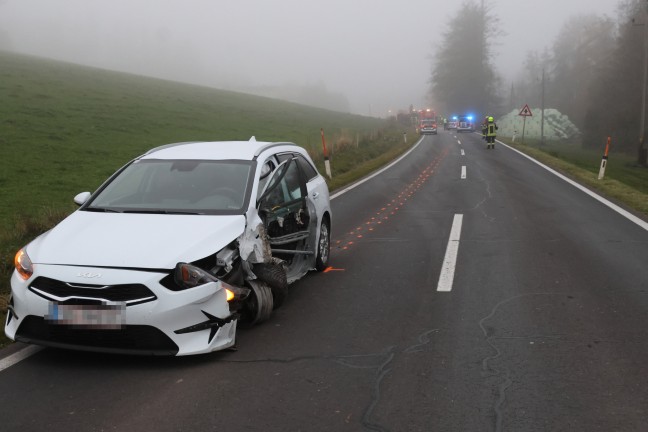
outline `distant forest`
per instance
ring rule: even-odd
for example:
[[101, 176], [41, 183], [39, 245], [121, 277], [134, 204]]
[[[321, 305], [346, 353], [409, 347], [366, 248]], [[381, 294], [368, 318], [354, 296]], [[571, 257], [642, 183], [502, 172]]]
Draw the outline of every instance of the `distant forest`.
[[645, 87], [644, 61], [648, 53], [648, 0], [620, 0], [616, 18], [587, 13], [570, 17], [563, 26], [552, 45], [541, 52], [533, 51], [527, 53], [521, 78], [506, 84], [495, 71], [492, 53], [489, 48], [498, 36], [498, 20], [487, 7], [483, 9], [475, 1], [467, 1], [462, 11], [451, 20], [442, 43], [436, 53], [431, 79], [431, 94], [444, 108], [453, 112], [455, 104], [464, 109], [474, 107], [475, 112], [506, 113], [527, 103], [540, 107], [542, 92], [542, 77], [544, 69], [545, 107], [557, 109], [568, 116], [582, 132], [582, 146], [599, 148], [607, 136], [611, 136], [616, 150], [637, 155], [639, 164], [646, 165], [646, 145], [641, 138], [642, 91]]

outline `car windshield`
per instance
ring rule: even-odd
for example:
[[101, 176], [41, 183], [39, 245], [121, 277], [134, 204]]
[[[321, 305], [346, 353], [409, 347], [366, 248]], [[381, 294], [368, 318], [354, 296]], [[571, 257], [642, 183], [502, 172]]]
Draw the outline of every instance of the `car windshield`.
[[167, 160], [146, 159], [135, 161], [123, 170], [83, 208], [87, 211], [110, 211], [140, 213], [203, 214], [231, 214], [242, 213], [248, 193], [252, 163], [248, 161], [230, 160], [221, 161], [205, 160]]

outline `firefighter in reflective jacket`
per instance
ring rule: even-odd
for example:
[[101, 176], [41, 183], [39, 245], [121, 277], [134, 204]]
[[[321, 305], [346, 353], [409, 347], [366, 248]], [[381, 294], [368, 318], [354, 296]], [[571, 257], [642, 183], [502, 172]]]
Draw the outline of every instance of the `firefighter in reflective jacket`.
[[489, 116], [488, 119], [486, 135], [487, 141], [487, 148], [491, 148], [494, 149], [495, 142], [497, 134], [498, 127], [494, 120], [493, 116]]

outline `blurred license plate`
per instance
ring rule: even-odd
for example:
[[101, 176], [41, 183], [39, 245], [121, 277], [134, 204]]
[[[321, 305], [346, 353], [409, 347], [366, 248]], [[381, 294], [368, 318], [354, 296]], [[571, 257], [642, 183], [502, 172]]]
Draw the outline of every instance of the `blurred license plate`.
[[123, 327], [125, 323], [125, 304], [99, 305], [63, 305], [56, 303], [50, 303], [49, 313], [46, 319], [56, 324], [107, 329], [118, 329]]

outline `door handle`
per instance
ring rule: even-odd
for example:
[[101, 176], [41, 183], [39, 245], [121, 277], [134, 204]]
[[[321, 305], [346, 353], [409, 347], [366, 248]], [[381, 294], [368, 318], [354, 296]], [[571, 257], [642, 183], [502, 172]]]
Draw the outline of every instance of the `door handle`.
[[318, 199], [319, 195], [319, 192], [313, 192], [312, 194], [312, 198], [314, 199]]

